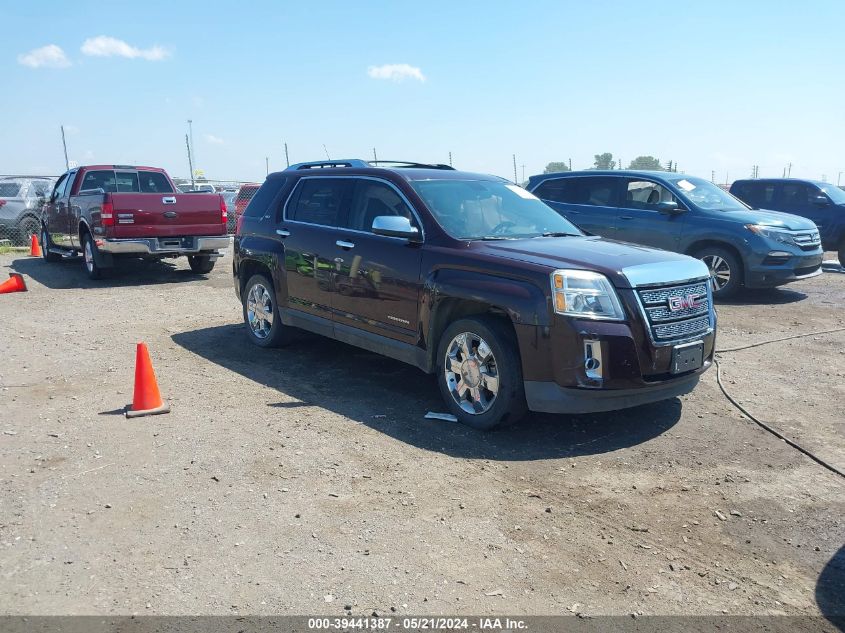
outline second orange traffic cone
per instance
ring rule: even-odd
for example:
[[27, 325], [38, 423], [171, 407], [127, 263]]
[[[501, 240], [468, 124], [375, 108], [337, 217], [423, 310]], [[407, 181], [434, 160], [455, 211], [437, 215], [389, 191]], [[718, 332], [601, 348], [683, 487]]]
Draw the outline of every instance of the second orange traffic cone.
[[0, 294], [17, 292], [28, 291], [23, 277], [20, 273], [10, 273], [10, 278], [4, 282], [0, 284]]
[[33, 233], [31, 236], [31, 245], [30, 256], [35, 257], [40, 257], [42, 255], [37, 236]]
[[167, 413], [171, 410], [161, 398], [148, 350], [146, 343], [137, 343], [136, 355], [135, 378], [133, 401], [130, 409], [125, 412], [125, 417], [130, 418]]

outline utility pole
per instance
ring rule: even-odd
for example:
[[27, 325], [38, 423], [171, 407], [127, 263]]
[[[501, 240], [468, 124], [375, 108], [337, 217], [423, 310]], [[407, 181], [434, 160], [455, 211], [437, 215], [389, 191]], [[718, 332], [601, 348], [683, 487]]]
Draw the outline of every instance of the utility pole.
[[[192, 131], [192, 120], [187, 120], [189, 131], [189, 135], [190, 141], [188, 150], [190, 155], [191, 163], [194, 164], [195, 162], [195, 158], [194, 141]], [[193, 169], [192, 171], [192, 183], [193, 181]]]
[[290, 165], [288, 149], [288, 145], [285, 141], [284, 145], [286, 164], [288, 168]]
[[448, 153], [449, 158], [449, 162], [450, 168], [452, 165], [452, 153], [450, 150]]
[[514, 153], [513, 155], [513, 159], [514, 179], [514, 183], [518, 183], [517, 167], [516, 158]]
[[69, 170], [69, 163], [67, 149], [64, 128], [61, 124], [61, 133], [63, 146], [64, 150], [64, 154], [66, 165], [66, 170]]
[[325, 154], [326, 154], [328, 160], [332, 160], [331, 159], [328, 152], [325, 144], [323, 144]]
[[373, 147], [373, 151], [374, 161], [378, 161], [376, 149], [377, 148]]
[[189, 135], [187, 133], [185, 136], [186, 147], [189, 165], [189, 168], [192, 190], [195, 186], [193, 165], [191, 154], [191, 151], [189, 139]]
[[568, 160], [569, 170], [572, 171], [572, 161], [570, 157]]
[[791, 177], [791, 172], [792, 164], [791, 162], [788, 164], [787, 177]]
[[269, 157], [265, 157], [266, 174], [269, 175]]
[[715, 170], [711, 170], [711, 182], [715, 184]]
[[838, 174], [837, 179], [837, 186], [840, 186], [841, 176], [843, 172], [840, 171]]

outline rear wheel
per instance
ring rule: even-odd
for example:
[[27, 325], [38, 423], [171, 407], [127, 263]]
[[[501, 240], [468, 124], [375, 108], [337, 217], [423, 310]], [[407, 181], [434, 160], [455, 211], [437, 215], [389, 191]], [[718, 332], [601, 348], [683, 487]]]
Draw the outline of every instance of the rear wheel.
[[207, 255], [199, 255], [197, 256], [188, 256], [189, 264], [193, 272], [203, 274], [210, 273], [213, 269], [217, 260]]
[[96, 247], [90, 234], [86, 232], [83, 236], [82, 245], [84, 266], [89, 278], [93, 280], [97, 280], [103, 278], [104, 270], [98, 264], [95, 255], [96, 251]]
[[845, 269], [845, 238], [839, 243], [838, 252], [838, 259], [841, 266]]
[[524, 416], [527, 409], [522, 378], [521, 363], [516, 342], [511, 332], [497, 319], [485, 316], [478, 316], [459, 320], [449, 326], [443, 334], [438, 347], [437, 377], [442, 396], [450, 411], [460, 422], [477, 429], [486, 430], [517, 421]]
[[737, 293], [743, 282], [743, 274], [741, 262], [738, 257], [726, 249], [717, 247], [705, 247], [697, 252], [695, 256], [700, 259], [708, 266], [713, 284], [713, 297], [720, 299], [729, 298]]
[[48, 262], [54, 263], [60, 260], [61, 256], [50, 251], [52, 244], [49, 237], [49, 234], [45, 226], [42, 225], [41, 230], [41, 250], [43, 259]]
[[292, 329], [282, 323], [278, 312], [274, 288], [268, 277], [262, 274], [256, 274], [249, 279], [242, 294], [243, 316], [250, 340], [259, 347], [280, 347], [288, 344], [294, 339], [294, 333]]

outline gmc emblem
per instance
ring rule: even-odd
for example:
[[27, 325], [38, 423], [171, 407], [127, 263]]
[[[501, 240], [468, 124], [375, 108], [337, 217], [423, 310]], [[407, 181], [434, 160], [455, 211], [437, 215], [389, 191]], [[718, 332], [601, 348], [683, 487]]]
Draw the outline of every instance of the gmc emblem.
[[700, 306], [701, 294], [691, 294], [684, 296], [674, 296], [669, 298], [668, 302], [668, 306], [671, 312], [674, 312], [687, 309], [693, 309]]

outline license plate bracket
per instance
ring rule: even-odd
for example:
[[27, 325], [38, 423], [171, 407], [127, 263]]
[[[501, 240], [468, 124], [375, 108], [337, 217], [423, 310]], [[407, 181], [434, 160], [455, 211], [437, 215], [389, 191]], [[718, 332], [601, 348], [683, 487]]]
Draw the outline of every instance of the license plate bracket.
[[679, 374], [700, 369], [703, 365], [703, 341], [697, 341], [691, 343], [675, 346], [672, 353], [671, 374]]

